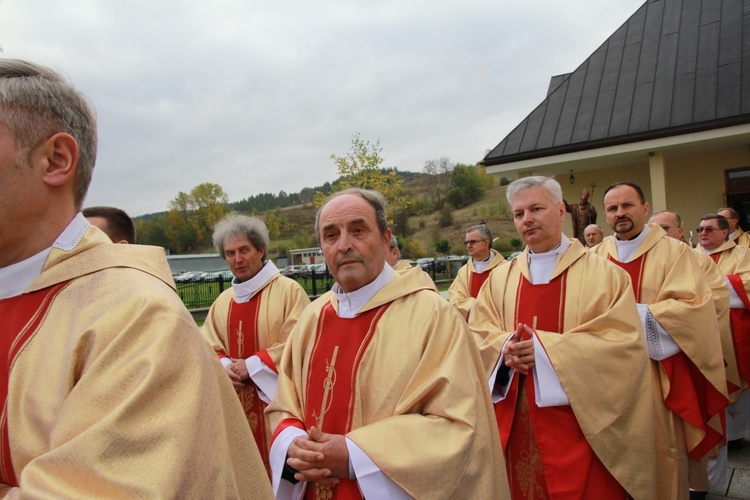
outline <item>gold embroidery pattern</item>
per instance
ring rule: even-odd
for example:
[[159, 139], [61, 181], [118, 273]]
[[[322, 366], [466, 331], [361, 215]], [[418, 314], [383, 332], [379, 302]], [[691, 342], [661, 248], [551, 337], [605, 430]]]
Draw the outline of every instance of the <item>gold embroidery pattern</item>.
[[333, 495], [333, 485], [322, 485], [316, 482], [315, 485], [315, 496], [316, 500], [328, 500], [332, 499]]
[[515, 453], [517, 459], [513, 467], [516, 479], [524, 494], [524, 498], [535, 499], [545, 498], [545, 486], [538, 481], [544, 481], [544, 474], [540, 454], [535, 442], [529, 408], [529, 404], [525, 384], [525, 376], [520, 376], [519, 381], [519, 388], [517, 412], [517, 418], [521, 428], [519, 431], [523, 433], [522, 448]]
[[255, 409], [255, 403], [256, 391], [254, 385], [250, 385], [237, 389], [238, 395], [245, 414], [252, 431], [254, 433], [256, 432], [259, 424], [259, 417]]
[[242, 330], [242, 320], [240, 320], [238, 329], [237, 334], [237, 338], [238, 358], [244, 358], [244, 334]]
[[327, 377], [324, 381], [324, 389], [321, 406], [321, 410], [319, 415], [316, 415], [313, 410], [313, 416], [316, 420], [318, 429], [322, 431], [325, 413], [327, 412], [331, 405], [333, 397], [333, 390], [336, 380], [335, 363], [339, 347], [335, 345], [332, 357], [331, 362], [326, 361], [327, 367], [326, 366]]

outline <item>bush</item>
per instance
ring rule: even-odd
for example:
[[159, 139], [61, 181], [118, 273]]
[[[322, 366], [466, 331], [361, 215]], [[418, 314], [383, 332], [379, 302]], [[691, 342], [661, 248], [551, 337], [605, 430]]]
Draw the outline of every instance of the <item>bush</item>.
[[446, 205], [440, 210], [439, 222], [439, 226], [444, 228], [453, 225], [453, 212], [450, 206]]

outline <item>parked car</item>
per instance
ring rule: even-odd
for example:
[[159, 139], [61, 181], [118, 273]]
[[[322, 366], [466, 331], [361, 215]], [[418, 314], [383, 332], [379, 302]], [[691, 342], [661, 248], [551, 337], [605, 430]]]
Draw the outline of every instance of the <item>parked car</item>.
[[300, 267], [299, 265], [298, 276], [301, 277], [306, 277], [304, 278], [310, 277], [311, 273], [310, 269], [310, 265], [301, 265]]
[[301, 266], [297, 265], [290, 265], [281, 270], [281, 274], [285, 276], [290, 278], [295, 279], [300, 276], [299, 275], [299, 270]]
[[202, 281], [208, 282], [221, 281], [230, 281], [235, 277], [231, 271], [225, 270], [227, 271], [222, 271], [207, 273], [202, 277]]
[[435, 272], [440, 274], [445, 273], [447, 268], [446, 266], [446, 262], [451, 261], [461, 261], [461, 257], [454, 255], [449, 255], [447, 256], [442, 256], [435, 259]]
[[421, 258], [417, 259], [416, 264], [420, 266], [424, 271], [431, 272], [432, 270], [434, 259], [432, 258]]
[[314, 264], [309, 267], [311, 277], [314, 273], [314, 276], [319, 277], [325, 276], [325, 275], [327, 271], [327, 267], [325, 263], [320, 263], [322, 264]]
[[200, 281], [200, 277], [205, 273], [198, 271], [188, 271], [174, 278], [175, 282], [180, 283], [184, 283]]

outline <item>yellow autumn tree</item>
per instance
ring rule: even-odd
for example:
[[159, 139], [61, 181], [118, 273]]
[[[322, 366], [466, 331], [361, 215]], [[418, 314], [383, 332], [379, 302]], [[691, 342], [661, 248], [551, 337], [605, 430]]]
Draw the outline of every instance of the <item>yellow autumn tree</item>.
[[[335, 191], [341, 190], [352, 187], [374, 190], [379, 192], [388, 200], [387, 214], [391, 225], [395, 214], [405, 210], [410, 202], [403, 188], [403, 180], [397, 173], [395, 169], [385, 169], [381, 166], [385, 161], [381, 154], [382, 150], [379, 139], [375, 143], [362, 139], [358, 132], [352, 139], [349, 152], [342, 156], [332, 154], [331, 158], [334, 162], [341, 178], [335, 187]], [[319, 207], [325, 199], [324, 193], [316, 192], [314, 199], [314, 206]]]

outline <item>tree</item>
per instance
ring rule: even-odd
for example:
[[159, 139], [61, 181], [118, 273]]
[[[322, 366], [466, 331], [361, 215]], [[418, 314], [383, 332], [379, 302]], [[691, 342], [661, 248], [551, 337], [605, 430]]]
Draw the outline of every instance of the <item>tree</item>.
[[450, 251], [450, 242], [449, 240], [441, 239], [443, 240], [438, 240], [434, 242], [434, 246], [436, 251], [439, 253], [444, 254], [448, 254]]
[[439, 204], [441, 198], [445, 195], [450, 184], [450, 173], [453, 169], [454, 165], [448, 157], [442, 157], [438, 159], [426, 161], [422, 171], [428, 175], [428, 183], [435, 205]]
[[479, 199], [483, 193], [494, 185], [494, 180], [484, 172], [484, 170], [474, 166], [457, 164], [452, 171], [451, 180], [451, 186], [447, 195], [447, 199], [456, 209], [467, 205]]
[[440, 210], [439, 219], [438, 223], [440, 227], [450, 227], [453, 223], [453, 213], [452, 208], [446, 205]]
[[228, 196], [218, 184], [208, 183], [202, 183], [195, 187], [191, 191], [189, 197], [195, 216], [193, 220], [198, 234], [199, 241], [209, 247], [211, 246], [213, 229], [216, 224], [224, 215], [226, 211], [225, 206], [228, 202]]
[[[380, 192], [388, 202], [387, 212], [390, 224], [396, 214], [407, 209], [409, 201], [404, 191], [403, 182], [396, 169], [381, 169], [381, 164], [385, 161], [380, 155], [382, 148], [379, 140], [373, 144], [367, 140], [363, 140], [358, 133], [353, 137], [350, 147], [350, 151], [343, 156], [331, 155], [341, 177], [338, 184], [335, 188], [336, 191], [352, 187], [374, 190]], [[319, 191], [315, 196], [314, 205], [319, 208], [326, 196], [321, 196]]]
[[226, 212], [225, 205], [228, 201], [228, 197], [219, 185], [210, 183], [202, 183], [192, 189], [190, 193], [179, 192], [177, 196], [169, 203], [169, 210], [166, 216], [166, 232], [171, 248], [179, 252], [210, 248], [213, 228]]

